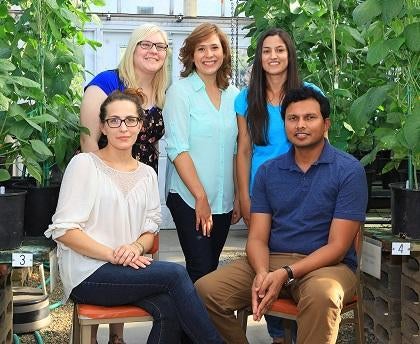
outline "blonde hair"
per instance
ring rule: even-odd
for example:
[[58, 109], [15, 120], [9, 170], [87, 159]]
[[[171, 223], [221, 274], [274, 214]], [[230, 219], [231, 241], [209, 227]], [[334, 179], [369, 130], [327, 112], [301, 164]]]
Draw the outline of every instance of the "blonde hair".
[[[144, 24], [134, 30], [131, 36], [126, 49], [118, 67], [119, 76], [126, 88], [133, 88], [137, 89], [139, 84], [138, 80], [137, 80], [134, 68], [134, 52], [139, 42], [149, 36], [156, 33], [161, 34], [166, 44], [168, 44], [167, 34], [162, 29], [155, 25], [151, 24]], [[152, 90], [155, 97], [154, 101], [156, 106], [163, 108], [165, 97], [165, 93], [168, 82], [168, 60], [169, 52], [167, 50], [164, 63], [161, 69], [157, 72], [152, 80]]]

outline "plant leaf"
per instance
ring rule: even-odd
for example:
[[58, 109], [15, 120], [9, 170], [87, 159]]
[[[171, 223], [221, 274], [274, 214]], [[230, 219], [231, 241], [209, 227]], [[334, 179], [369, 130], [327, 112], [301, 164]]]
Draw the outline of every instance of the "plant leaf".
[[53, 116], [48, 114], [44, 114], [44, 115], [37, 116], [35, 117], [31, 117], [31, 119], [34, 123], [41, 124], [48, 123], [46, 122], [56, 123], [58, 122], [57, 118], [53, 117]]
[[31, 146], [35, 152], [36, 152], [41, 155], [47, 156], [51, 156], [53, 155], [49, 148], [43, 142], [39, 140], [30, 140]]
[[369, 48], [367, 55], [367, 61], [370, 65], [374, 65], [385, 59], [389, 52], [389, 49], [384, 40], [380, 40], [373, 43], [372, 44]]
[[5, 181], [11, 178], [10, 173], [9, 174], [8, 170], [4, 169], [0, 169], [0, 182]]
[[7, 59], [0, 59], [0, 71], [12, 71], [16, 69], [15, 65]]
[[363, 37], [359, 31], [354, 28], [351, 27], [347, 25], [345, 25], [343, 29], [347, 31], [355, 40], [364, 45], [365, 43], [365, 41]]
[[390, 112], [392, 113], [388, 113], [386, 117], [386, 122], [392, 124], [397, 124], [401, 123], [404, 117], [405, 116], [401, 113], [397, 112]]
[[40, 184], [42, 183], [42, 169], [40, 165], [34, 160], [30, 159], [27, 159], [23, 161], [23, 162], [26, 167], [29, 174], [31, 176]]
[[56, 39], [60, 39], [61, 37], [60, 31], [58, 30], [53, 18], [52, 17], [50, 14], [47, 18], [48, 23], [52, 33]]
[[356, 132], [363, 130], [367, 125], [368, 120], [370, 119], [371, 115], [379, 106], [383, 104], [387, 96], [389, 91], [393, 88], [392, 84], [371, 88], [363, 95], [355, 100], [352, 104], [350, 108], [350, 112], [348, 118], [348, 122]]
[[40, 88], [40, 84], [32, 80], [25, 77], [15, 76], [10, 79], [15, 83], [25, 87], [29, 87]]
[[353, 13], [353, 18], [355, 22], [358, 26], [362, 26], [371, 22], [373, 18], [377, 16], [381, 13], [381, 9], [380, 2], [377, 0], [366, 0], [358, 5], [354, 10]]
[[27, 121], [21, 120], [20, 121], [16, 121], [9, 130], [11, 135], [12, 135], [17, 138], [16, 139], [20, 140], [24, 140], [28, 139], [35, 129], [26, 122]]
[[25, 115], [23, 118], [27, 123], [35, 129], [40, 132], [42, 132], [42, 127], [41, 127], [30, 119]]
[[351, 99], [352, 98], [352, 94], [351, 93], [348, 89], [344, 89], [338, 88], [333, 90], [333, 95], [338, 96], [339, 96]]
[[405, 39], [406, 38], [401, 37], [397, 37], [397, 38], [386, 40], [388, 41], [385, 41], [386, 46], [388, 47], [389, 51], [394, 51], [394, 52], [398, 51], [402, 44], [404, 43]]
[[2, 92], [0, 92], [0, 111], [7, 111], [9, 109], [9, 105], [10, 99], [5, 96], [4, 96]]
[[419, 151], [420, 153], [420, 116], [414, 114], [410, 114], [412, 115], [407, 116], [403, 127], [402, 130], [405, 140], [407, 144], [407, 148], [413, 151]]
[[404, 31], [404, 35], [406, 39], [406, 44], [409, 49], [414, 52], [419, 52], [420, 50], [420, 22], [418, 22], [407, 25]]
[[343, 122], [343, 126], [349, 131], [355, 133], [354, 129], [352, 127], [349, 123], [345, 122]]
[[385, 22], [388, 23], [393, 19], [398, 16], [401, 11], [403, 8], [404, 4], [403, 0], [381, 0], [382, 14], [382, 16]]
[[56, 1], [54, 0], [45, 0], [45, 2], [50, 8], [54, 10], [58, 10], [59, 8], [59, 7]]

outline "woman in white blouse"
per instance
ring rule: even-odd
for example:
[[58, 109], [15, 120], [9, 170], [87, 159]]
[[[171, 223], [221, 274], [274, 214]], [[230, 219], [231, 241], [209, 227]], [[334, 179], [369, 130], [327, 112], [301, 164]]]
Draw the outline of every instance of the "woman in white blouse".
[[[178, 343], [186, 334], [193, 343], [222, 343], [205, 310], [184, 267], [174, 263], [155, 261], [143, 255], [151, 248], [161, 220], [160, 204], [156, 173], [152, 168], [134, 159], [130, 153], [141, 128], [144, 113], [141, 106], [144, 101], [143, 96], [134, 90], [128, 88], [125, 92], [116, 91], [109, 95], [100, 108], [101, 131], [109, 139], [106, 147], [91, 153], [82, 153], [74, 157], [67, 167], [62, 183], [57, 210], [45, 235], [56, 240], [58, 245], [60, 273], [66, 298], [71, 297], [75, 302], [109, 306], [130, 304], [142, 307], [152, 314], [155, 321], [147, 343]], [[92, 344], [97, 340], [92, 336]]]

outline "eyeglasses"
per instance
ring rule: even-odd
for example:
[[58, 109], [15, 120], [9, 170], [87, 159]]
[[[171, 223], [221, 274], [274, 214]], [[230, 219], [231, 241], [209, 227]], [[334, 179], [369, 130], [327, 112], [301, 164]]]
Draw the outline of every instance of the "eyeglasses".
[[146, 50], [150, 50], [155, 46], [157, 51], [166, 51], [168, 47], [169, 46], [165, 43], [154, 43], [150, 41], [144, 40], [138, 42], [138, 46], [139, 44], [141, 48]]
[[141, 120], [137, 117], [127, 117], [124, 119], [122, 119], [118, 117], [110, 117], [112, 118], [105, 119], [105, 121], [110, 128], [119, 128], [124, 121], [124, 123], [126, 126], [127, 127], [134, 127], [138, 125], [140, 121]]

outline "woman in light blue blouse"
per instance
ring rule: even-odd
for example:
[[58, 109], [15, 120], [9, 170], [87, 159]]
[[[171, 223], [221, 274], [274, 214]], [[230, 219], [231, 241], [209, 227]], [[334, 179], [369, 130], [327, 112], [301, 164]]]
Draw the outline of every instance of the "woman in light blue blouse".
[[168, 90], [163, 113], [166, 129], [168, 163], [166, 179], [167, 205], [175, 222], [181, 246], [186, 259], [186, 268], [193, 282], [217, 268], [220, 254], [226, 239], [230, 225], [240, 220], [239, 203], [235, 195], [234, 171], [236, 152], [237, 126], [234, 100], [239, 91], [228, 83], [231, 72], [231, 61], [229, 45], [226, 35], [214, 24], [205, 23], [198, 26], [185, 40], [180, 52], [180, 58], [184, 67], [181, 73], [182, 79], [174, 83]]

